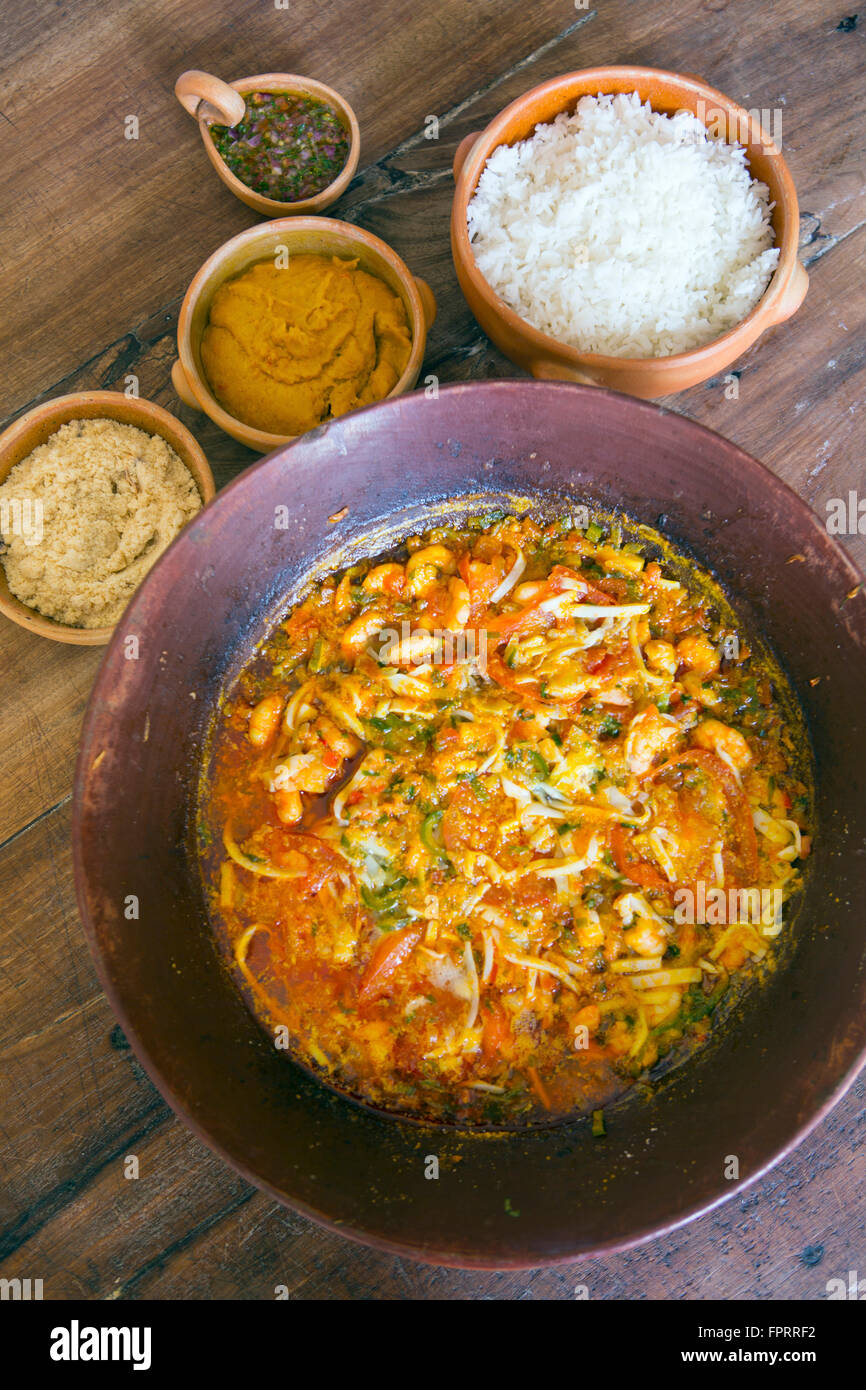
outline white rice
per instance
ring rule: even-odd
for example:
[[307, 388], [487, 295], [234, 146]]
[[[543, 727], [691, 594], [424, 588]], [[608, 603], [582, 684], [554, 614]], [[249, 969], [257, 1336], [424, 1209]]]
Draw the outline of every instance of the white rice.
[[498, 147], [488, 160], [468, 209], [468, 227], [477, 266], [492, 287], [518, 315], [540, 330], [573, 347], [620, 357], [664, 357], [706, 344], [741, 322], [760, 300], [778, 264], [767, 186], [751, 179], [743, 147], [711, 138], [705, 127], [692, 113], [659, 114], [632, 93], [581, 98], [574, 113], [537, 126], [532, 137], [515, 145]]

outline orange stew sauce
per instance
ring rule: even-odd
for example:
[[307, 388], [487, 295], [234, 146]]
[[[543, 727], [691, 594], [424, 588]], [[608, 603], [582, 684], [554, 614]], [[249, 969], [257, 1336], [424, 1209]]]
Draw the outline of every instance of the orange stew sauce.
[[761, 974], [789, 929], [790, 901], [809, 850], [809, 797], [802, 776], [804, 733], [778, 674], [758, 658], [710, 596], [706, 576], [672, 578], [661, 538], [623, 546], [618, 530], [573, 526], [571, 517], [547, 526], [507, 516], [409, 538], [400, 552], [357, 565], [316, 585], [290, 613], [227, 694], [216, 723], [201, 796], [201, 862], [214, 929], [247, 1002], [277, 1043], [335, 1087], [387, 1111], [452, 1122], [518, 1126], [593, 1111], [700, 1043], [723, 1018], [731, 983]]

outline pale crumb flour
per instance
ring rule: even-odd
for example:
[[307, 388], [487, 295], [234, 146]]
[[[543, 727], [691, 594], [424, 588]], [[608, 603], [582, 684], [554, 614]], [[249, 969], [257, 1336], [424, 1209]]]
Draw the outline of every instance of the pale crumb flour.
[[[13, 468], [0, 489], [0, 552], [11, 592], [28, 606], [65, 625], [93, 628], [114, 625], [147, 572], [187, 522], [201, 509], [202, 501], [192, 475], [168, 442], [137, 427], [106, 418], [71, 420]], [[29, 500], [29, 515], [41, 506], [41, 539], [13, 524]]]

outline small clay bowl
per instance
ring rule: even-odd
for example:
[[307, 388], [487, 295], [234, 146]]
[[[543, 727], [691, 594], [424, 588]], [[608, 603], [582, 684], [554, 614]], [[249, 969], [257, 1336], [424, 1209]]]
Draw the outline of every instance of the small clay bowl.
[[172, 382], [182, 402], [207, 414], [222, 429], [240, 443], [266, 454], [290, 442], [295, 436], [273, 434], [248, 425], [229, 414], [213, 394], [201, 361], [201, 340], [208, 321], [211, 303], [218, 288], [256, 263], [273, 258], [279, 248], [285, 248], [288, 255], [305, 253], [356, 258], [361, 268], [383, 280], [403, 301], [412, 334], [412, 348], [405, 371], [387, 396], [396, 397], [414, 389], [423, 361], [427, 333], [436, 316], [436, 299], [424, 279], [413, 276], [401, 258], [381, 239], [351, 224], [328, 218], [292, 218], [257, 225], [230, 239], [209, 257], [192, 280], [181, 306], [178, 325], [178, 358], [172, 367]]
[[[137, 427], [152, 435], [160, 435], [172, 447], [194, 478], [203, 503], [207, 504], [215, 495], [214, 479], [204, 453], [190, 432], [170, 413], [155, 403], [113, 391], [94, 391], [65, 395], [40, 404], [19, 418], [0, 435], [0, 483], [5, 481], [13, 467], [40, 446], [64, 424], [74, 419], [108, 418]], [[64, 625], [49, 618], [23, 603], [10, 592], [4, 569], [0, 563], [0, 613], [36, 635], [73, 645], [105, 645], [109, 640], [115, 627], [85, 628]]]
[[[223, 183], [248, 206], [269, 218], [310, 215], [322, 212], [343, 194], [356, 171], [360, 155], [360, 131], [354, 110], [342, 96], [325, 84], [295, 74], [271, 73], [241, 78], [229, 84], [215, 76], [199, 70], [188, 70], [179, 77], [175, 85], [175, 94], [185, 109], [196, 118], [207, 155]], [[244, 112], [244, 96], [252, 91], [287, 92], [317, 99], [331, 106], [337, 113], [349, 136], [349, 154], [343, 169], [330, 184], [313, 197], [291, 202], [276, 200], [255, 191], [244, 183], [231, 171], [214, 144], [210, 128], [214, 124], [234, 125], [242, 119]]]
[[[797, 257], [799, 229], [798, 199], [790, 172], [778, 148], [751, 114], [694, 76], [641, 67], [616, 66], [582, 70], [561, 76], [529, 91], [506, 107], [482, 132], [468, 135], [457, 148], [453, 166], [456, 182], [451, 221], [452, 253], [459, 284], [481, 328], [508, 357], [535, 377], [606, 386], [646, 399], [683, 390], [724, 371], [768, 328], [789, 318], [800, 306], [808, 288], [808, 276]], [[572, 111], [582, 96], [635, 91], [658, 112], [691, 111], [717, 134], [745, 145], [752, 176], [767, 185], [774, 208], [771, 217], [780, 258], [776, 271], [760, 302], [740, 324], [704, 346], [668, 357], [628, 358], [579, 351], [536, 329], [513, 311], [480, 273], [473, 254], [467, 226], [467, 209], [486, 162], [496, 147], [516, 143], [531, 136], [537, 124], [549, 122], [564, 111]]]

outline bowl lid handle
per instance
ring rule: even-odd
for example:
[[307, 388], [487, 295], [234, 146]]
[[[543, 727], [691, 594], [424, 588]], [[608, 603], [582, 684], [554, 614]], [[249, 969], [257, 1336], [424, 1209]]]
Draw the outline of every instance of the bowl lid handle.
[[175, 84], [175, 96], [190, 115], [234, 127], [242, 120], [246, 109], [244, 97], [230, 85], [212, 74], [199, 70], [187, 70], [180, 75]]

